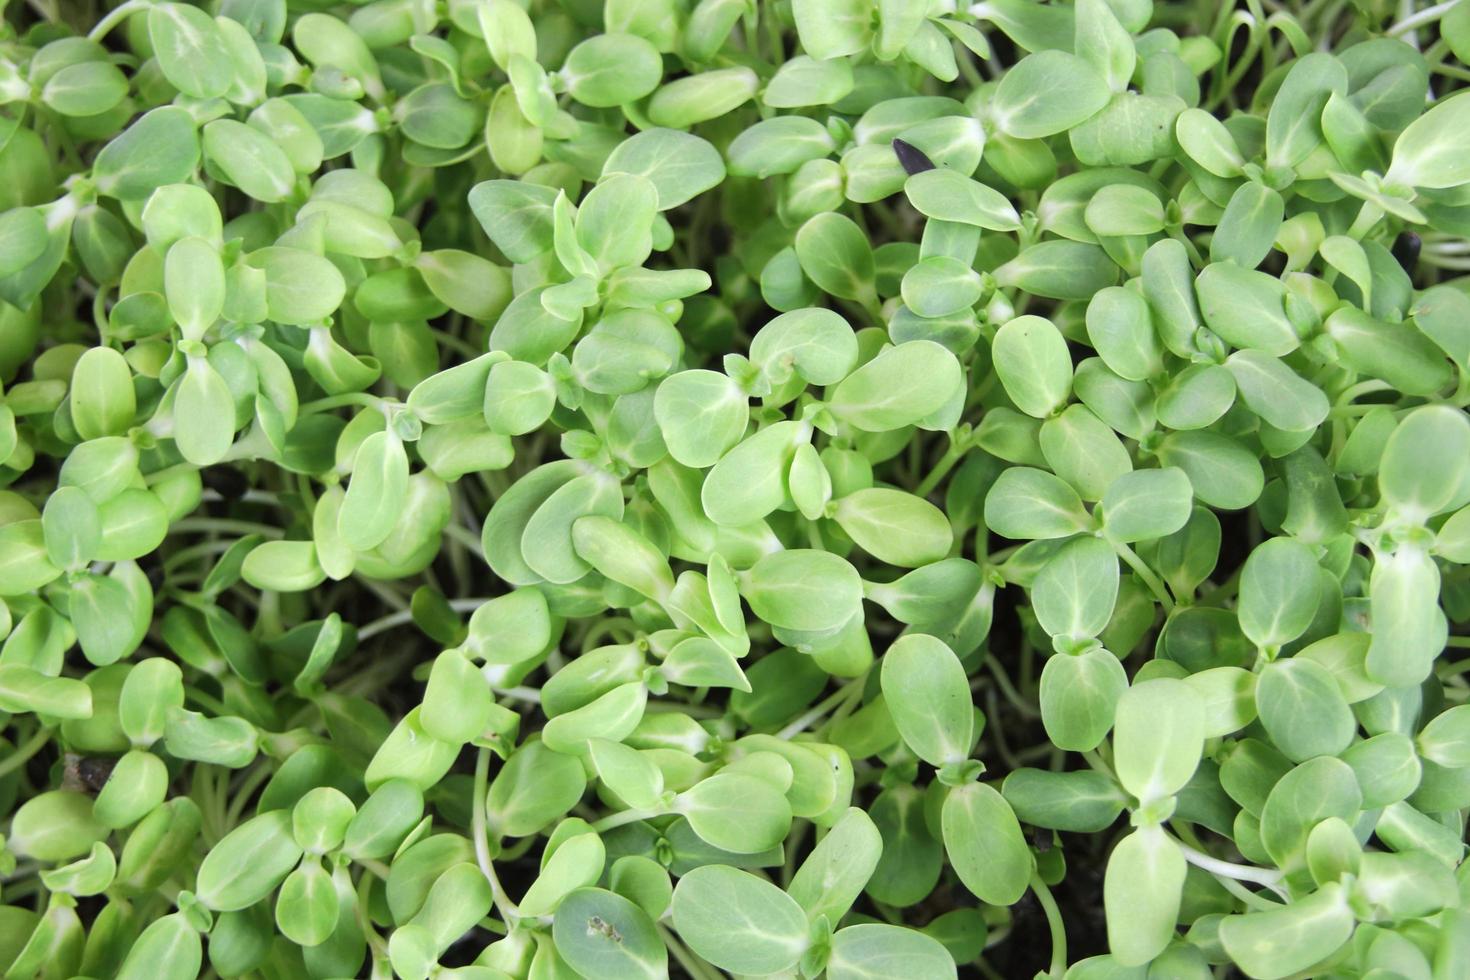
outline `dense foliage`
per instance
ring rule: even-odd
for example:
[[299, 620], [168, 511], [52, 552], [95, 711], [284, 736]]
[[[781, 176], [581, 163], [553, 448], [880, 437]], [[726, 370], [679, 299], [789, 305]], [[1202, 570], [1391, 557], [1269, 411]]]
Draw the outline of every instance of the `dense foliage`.
[[673, 975], [925, 980], [971, 975], [1087, 980], [1313, 976], [1461, 980], [1470, 975], [1470, 682], [1470, 277], [1470, 43], [1470, 2], [1014, 0], [218, 0], [10, 0], [0, 47], [0, 975], [27, 977], [635, 980]]

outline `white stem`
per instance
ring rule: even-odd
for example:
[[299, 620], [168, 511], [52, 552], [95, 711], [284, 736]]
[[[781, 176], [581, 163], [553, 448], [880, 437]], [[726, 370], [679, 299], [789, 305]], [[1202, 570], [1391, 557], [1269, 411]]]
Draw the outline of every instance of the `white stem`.
[[1285, 897], [1286, 893], [1280, 884], [1284, 874], [1278, 870], [1237, 864], [1212, 857], [1181, 842], [1176, 841], [1187, 861], [1204, 870], [1216, 875], [1261, 885]]
[[1423, 9], [1397, 22], [1388, 28], [1386, 32], [1388, 36], [1400, 36], [1439, 19], [1456, 6], [1459, 0], [1448, 0], [1442, 3]]
[[[402, 610], [368, 623], [357, 632], [359, 642], [370, 638], [388, 630], [413, 622], [412, 610]], [[449, 607], [456, 612], [472, 612], [489, 599], [483, 598], [463, 598], [449, 600]]]

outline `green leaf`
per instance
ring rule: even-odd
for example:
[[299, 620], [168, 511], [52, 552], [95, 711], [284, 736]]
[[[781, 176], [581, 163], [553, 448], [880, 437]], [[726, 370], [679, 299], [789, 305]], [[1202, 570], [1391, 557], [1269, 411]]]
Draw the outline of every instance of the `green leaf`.
[[601, 181], [582, 202], [576, 220], [577, 241], [596, 263], [603, 275], [617, 267], [641, 265], [651, 252], [653, 220], [658, 208], [658, 191], [650, 180], [631, 174], [614, 173]]
[[965, 263], [949, 256], [935, 255], [924, 259], [909, 269], [902, 280], [902, 294], [907, 307], [920, 316], [930, 318], [948, 317], [966, 310], [975, 305], [983, 294], [983, 286], [980, 276]]
[[1269, 167], [1296, 167], [1322, 142], [1321, 125], [1322, 111], [1332, 93], [1344, 94], [1348, 83], [1347, 72], [1336, 58], [1319, 50], [1304, 56], [1294, 62], [1271, 104], [1266, 127], [1266, 162]]
[[1019, 227], [1019, 216], [1014, 207], [999, 191], [952, 170], [937, 168], [915, 174], [906, 181], [904, 189], [911, 204], [928, 218], [960, 223], [994, 231], [1012, 231]]
[[918, 756], [937, 768], [968, 759], [974, 740], [974, 712], [965, 671], [953, 651], [937, 638], [923, 634], [909, 634], [894, 642], [883, 658], [881, 681], [886, 706], [905, 743]]
[[1163, 204], [1155, 194], [1147, 188], [1126, 184], [1114, 184], [1099, 189], [1088, 203], [1084, 212], [1084, 220], [1089, 230], [1099, 237], [1113, 237], [1148, 235], [1162, 231], [1165, 218]]
[[1031, 585], [1031, 601], [1038, 624], [1059, 644], [1086, 640], [1102, 633], [1112, 616], [1118, 592], [1119, 573], [1117, 556], [1107, 542], [1095, 537], [1080, 537], [1067, 543], [1044, 564]]
[[1285, 205], [1279, 193], [1263, 185], [1252, 181], [1241, 185], [1231, 197], [1210, 244], [1211, 262], [1231, 261], [1245, 268], [1254, 268], [1264, 259], [1271, 249], [1283, 220]]
[[1458, 94], [1443, 99], [1408, 125], [1399, 135], [1394, 144], [1391, 163], [1385, 177], [1386, 182], [1428, 189], [1455, 187], [1470, 181], [1470, 166], [1467, 162], [1466, 124], [1470, 110], [1470, 100]]
[[526, 915], [545, 915], [553, 913], [567, 895], [575, 890], [594, 884], [602, 874], [605, 858], [605, 850], [602, 840], [594, 833], [584, 833], [563, 841], [545, 862], [539, 875], [517, 905]]
[[1047, 240], [1028, 246], [1017, 256], [995, 270], [994, 274], [998, 283], [1040, 296], [1060, 300], [1087, 300], [1100, 289], [1116, 284], [1118, 268], [1101, 248], [1091, 244], [1061, 240]]
[[657, 601], [665, 600], [675, 587], [673, 575], [664, 556], [644, 537], [628, 525], [604, 516], [594, 514], [579, 518], [572, 524], [572, 539], [577, 555], [610, 580], [616, 582]]
[[1341, 887], [1333, 884], [1277, 910], [1226, 916], [1219, 924], [1220, 941], [1228, 953], [1252, 976], [1274, 980], [1304, 971], [1326, 959], [1350, 938], [1354, 925], [1353, 915]]
[[196, 894], [204, 905], [216, 911], [230, 911], [244, 909], [270, 894], [285, 878], [300, 858], [301, 852], [291, 833], [290, 816], [286, 811], [276, 810], [251, 818], [223, 837], [207, 854], [198, 871]]
[[792, 815], [790, 807], [783, 793], [764, 780], [740, 772], [722, 772], [701, 781], [677, 797], [676, 807], [700, 838], [718, 848], [739, 854], [754, 854], [778, 845], [790, 829]]
[[1202, 109], [1191, 107], [1180, 113], [1176, 122], [1175, 131], [1180, 148], [1196, 163], [1215, 176], [1229, 178], [1237, 176], [1245, 162], [1230, 130], [1220, 121]]
[[1109, 483], [1100, 503], [1104, 531], [1110, 537], [1127, 543], [1166, 537], [1185, 527], [1190, 518], [1193, 492], [1188, 478], [1184, 471], [1174, 467], [1137, 470], [1122, 474]]
[[792, 10], [802, 47], [814, 58], [825, 60], [858, 53], [866, 48], [872, 39], [872, 13], [870, 0], [794, 0]]
[[392, 531], [402, 512], [408, 489], [409, 465], [402, 442], [391, 429], [370, 434], [362, 443], [353, 459], [351, 480], [338, 517], [338, 530], [345, 542], [357, 551], [366, 551], [382, 543]]
[[916, 340], [885, 348], [839, 383], [831, 393], [828, 406], [840, 419], [865, 432], [884, 432], [919, 423], [948, 403], [961, 382], [962, 372], [953, 354], [933, 341]]
[[762, 558], [739, 577], [741, 593], [757, 617], [774, 627], [815, 633], [835, 631], [860, 611], [862, 594], [861, 581], [855, 569], [844, 559], [831, 553], [807, 549], [789, 549], [775, 552]]
[[1119, 697], [1113, 742], [1115, 769], [1120, 783], [1144, 805], [1166, 798], [1180, 791], [1189, 780], [1199, 763], [1204, 741], [1204, 708], [1197, 694], [1182, 681], [1166, 678], [1156, 678], [1136, 683]]
[[696, 124], [721, 117], [735, 110], [755, 95], [760, 85], [758, 76], [748, 68], [739, 67], [705, 71], [665, 83], [648, 102], [648, 119], [657, 126], [672, 129], [686, 129]]
[[603, 176], [624, 173], [645, 177], [657, 190], [659, 211], [674, 208], [715, 187], [725, 178], [725, 164], [711, 144], [702, 138], [675, 130], [654, 128], [645, 130], [619, 143], [608, 157], [603, 168]]
[[593, 36], [583, 41], [570, 51], [559, 74], [569, 94], [582, 104], [597, 108], [612, 107], [635, 102], [652, 92], [658, 85], [663, 75], [663, 65], [658, 50], [646, 40], [633, 34], [610, 33]]
[[761, 101], [771, 108], [796, 108], [818, 105], [829, 105], [847, 96], [853, 89], [855, 84], [852, 66], [848, 61], [839, 59], [822, 61], [804, 55], [791, 58], [779, 68], [762, 93]]
[[803, 164], [826, 157], [837, 147], [829, 131], [815, 120], [798, 116], [777, 116], [758, 123], [745, 130], [731, 142], [726, 152], [730, 173], [737, 176], [765, 177], [796, 172]]
[[1256, 700], [1262, 722], [1277, 748], [1295, 762], [1322, 755], [1338, 755], [1349, 745], [1356, 730], [1356, 723], [1337, 684], [1327, 670], [1312, 661], [1293, 658], [1266, 665], [1260, 672], [1256, 692]]
[[1303, 379], [1280, 360], [1257, 350], [1244, 350], [1233, 353], [1224, 364], [1234, 378], [1237, 390], [1247, 406], [1269, 424], [1284, 431], [1305, 431], [1315, 429], [1327, 416], [1330, 407], [1326, 396], [1319, 388]]
[[149, 41], [165, 78], [183, 94], [201, 99], [223, 96], [233, 81], [232, 60], [224, 39], [213, 20], [203, 11], [191, 5], [170, 2], [151, 5], [146, 12]]
[[651, 919], [638, 907], [619, 895], [596, 888], [582, 888], [571, 892], [562, 901], [553, 919], [553, 935], [557, 951], [570, 967], [588, 980], [612, 980], [641, 977], [656, 978], [667, 974], [667, 953]]
[[1287, 872], [1305, 868], [1305, 847], [1310, 830], [1327, 817], [1338, 817], [1350, 823], [1354, 821], [1362, 804], [1362, 794], [1352, 770], [1347, 764], [1335, 758], [1323, 756], [1308, 760], [1281, 776], [1270, 790], [1260, 814], [1260, 838], [1266, 852], [1277, 865]]
[[551, 751], [539, 741], [532, 741], [516, 750], [492, 782], [487, 803], [487, 815], [491, 826], [501, 833], [514, 837], [524, 837], [536, 833], [569, 810], [581, 798], [586, 787], [586, 779], [581, 764], [576, 758]]
[[998, 791], [984, 783], [971, 783], [948, 790], [942, 809], [942, 826], [945, 851], [956, 873], [969, 891], [988, 905], [1011, 906], [1024, 895], [1031, 877], [1034, 862], [1014, 812]]
[[1458, 495], [1465, 484], [1470, 463], [1462, 449], [1470, 451], [1470, 423], [1461, 412], [1444, 407], [1424, 406], [1408, 413], [1388, 437], [1379, 466], [1379, 489], [1384, 499], [1409, 520], [1422, 520], [1441, 511]]
[[316, 323], [330, 316], [341, 304], [346, 292], [346, 285], [341, 273], [327, 258], [297, 249], [272, 246], [251, 253], [247, 260], [250, 265], [263, 271], [266, 279], [266, 304], [270, 319], [286, 324], [307, 325]]
[[1095, 833], [1110, 826], [1122, 810], [1124, 797], [1114, 781], [1104, 774], [1088, 770], [1057, 772], [1023, 767], [1008, 774], [1002, 787], [1003, 796], [1023, 822], [1036, 826], [1080, 833]]
[[131, 371], [123, 355], [112, 348], [98, 347], [88, 349], [78, 360], [72, 375], [71, 402], [72, 420], [79, 433], [85, 440], [123, 434], [131, 424], [136, 411], [136, 400]]
[[184, 913], [173, 913], [155, 920], [149, 924], [132, 944], [116, 975], [127, 980], [184, 980], [198, 975], [202, 964], [203, 952], [200, 935]]
[[949, 522], [937, 507], [914, 495], [886, 488], [867, 488], [836, 500], [832, 517], [859, 546], [879, 560], [901, 567], [914, 568], [942, 559], [949, 553], [953, 538]]
[[1208, 327], [1233, 347], [1256, 350], [1277, 357], [1288, 354], [1299, 346], [1300, 340], [1285, 312], [1286, 289], [1275, 277], [1226, 262], [1213, 262], [1200, 273], [1196, 281], [1199, 308]]
[[1250, 505], [1259, 497], [1264, 485], [1264, 474], [1259, 461], [1250, 451], [1232, 438], [1213, 432], [1173, 432], [1160, 443], [1157, 457], [1164, 466], [1180, 468], [1189, 477], [1195, 496], [1206, 505], [1226, 510], [1239, 509]]
[[1162, 953], [1174, 937], [1176, 921], [1179, 915], [1187, 865], [1178, 845], [1158, 825], [1144, 825], [1119, 841], [1109, 857], [1104, 882], [1104, 900], [1108, 924], [1108, 944], [1114, 959], [1123, 966], [1142, 966]]
[[1021, 139], [1037, 139], [1065, 131], [1083, 122], [1103, 108], [1109, 100], [1108, 82], [1089, 62], [1078, 56], [1059, 50], [1047, 50], [1028, 55], [1011, 67], [1003, 76], [992, 103], [992, 112], [1001, 131]]
[[664, 784], [662, 773], [649, 758], [637, 750], [620, 743], [598, 738], [588, 740], [588, 753], [597, 776], [611, 792], [632, 807], [651, 808], [657, 804], [663, 792]]
[[1097, 500], [1103, 496], [1107, 488], [1131, 470], [1132, 462], [1128, 451], [1113, 430], [1084, 405], [1069, 405], [1059, 415], [1045, 420], [1041, 425], [1039, 439], [1043, 457], [1054, 472], [1072, 485], [1086, 500]]
[[693, 870], [681, 877], [674, 891], [672, 909], [674, 926], [691, 950], [717, 968], [741, 974], [762, 975], [777, 973], [795, 966], [808, 945], [806, 917], [797, 902], [774, 885], [749, 873], [723, 865], [709, 865]]
[[201, 340], [205, 333], [222, 314], [226, 299], [226, 283], [225, 270], [216, 248], [205, 240], [196, 237], [182, 238], [169, 248], [164, 265], [164, 291], [169, 303], [169, 310], [187, 340]]
[[826, 963], [827, 976], [833, 980], [947, 980], [956, 976], [955, 962], [940, 942], [918, 931], [880, 923], [862, 923], [839, 930], [832, 938], [831, 950]]
[[295, 187], [295, 173], [290, 161], [283, 150], [264, 133], [250, 126], [223, 118], [207, 124], [203, 130], [203, 148], [205, 156], [236, 186], [253, 199], [266, 203], [283, 201]]
[[705, 370], [689, 370], [670, 375], [658, 387], [654, 401], [654, 415], [670, 454], [683, 465], [698, 468], [710, 467], [741, 440], [749, 421], [748, 399], [744, 393], [727, 375]]
[[1075, 52], [1100, 73], [1111, 90], [1120, 92], [1126, 88], [1134, 72], [1136, 57], [1133, 39], [1115, 15], [1112, 7], [1104, 0], [1082, 0], [1076, 6], [1076, 29]]
[[179, 107], [163, 106], [146, 114], [98, 152], [93, 168], [98, 190], [125, 200], [137, 200], [151, 194], [155, 188], [184, 181], [193, 173], [201, 154], [195, 119]]
[[473, 186], [468, 196], [469, 205], [477, 220], [505, 256], [513, 262], [527, 262], [552, 249], [552, 210], [556, 189], [512, 180], [489, 180]]
[[189, 356], [187, 367], [174, 390], [174, 439], [183, 458], [196, 466], [207, 466], [220, 461], [228, 452], [234, 439], [234, 399], [226, 382], [205, 357]]
[[1470, 710], [1464, 710], [1468, 706], [1461, 705], [1449, 708], [1431, 719], [1415, 738], [1418, 751], [1427, 759], [1439, 765], [1451, 768], [1461, 768], [1469, 764], [1465, 761], [1470, 758]]
[[852, 220], [833, 211], [812, 217], [797, 233], [795, 243], [796, 253], [803, 271], [818, 287], [834, 296], [845, 299], [868, 301], [875, 295], [875, 271], [872, 251], [866, 237]]
[[883, 843], [879, 830], [865, 811], [851, 806], [822, 838], [798, 868], [787, 887], [788, 893], [804, 911], [808, 919], [814, 922], [823, 916], [830, 922], [839, 922], [861, 895], [882, 855]]
[[106, 62], [84, 62], [63, 68], [49, 79], [42, 90], [41, 97], [47, 106], [64, 116], [79, 117], [93, 116], [114, 109], [128, 94], [128, 80], [116, 66]]
[[1127, 688], [1128, 682], [1126, 673], [1115, 655], [1104, 648], [1096, 647], [1080, 653], [1060, 653], [1049, 658], [1042, 670], [1038, 695], [1043, 724], [1049, 738], [1056, 746], [1072, 751], [1091, 751], [1101, 743], [1113, 725], [1118, 700]]
[[1088, 528], [1090, 519], [1074, 489], [1054, 475], [1032, 467], [1014, 467], [1004, 471], [991, 487], [985, 499], [984, 516], [986, 525], [997, 534], [1016, 539], [1047, 539], [1068, 537]]
[[1253, 550], [1242, 569], [1238, 612], [1242, 630], [1258, 647], [1276, 649], [1301, 635], [1310, 626], [1319, 601], [1316, 573], [1317, 564], [1309, 547], [1291, 538], [1272, 538]]
[[1441, 580], [1437, 566], [1425, 551], [1407, 544], [1390, 553], [1380, 553], [1373, 566], [1368, 585], [1372, 637], [1365, 664], [1368, 677], [1389, 687], [1405, 687], [1421, 683], [1431, 672], [1434, 659], [1442, 649], [1446, 638], [1446, 622], [1437, 602]]

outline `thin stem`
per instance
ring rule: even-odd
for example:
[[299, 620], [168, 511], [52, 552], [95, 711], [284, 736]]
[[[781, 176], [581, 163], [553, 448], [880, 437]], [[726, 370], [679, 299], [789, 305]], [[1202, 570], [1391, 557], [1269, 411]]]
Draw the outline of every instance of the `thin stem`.
[[957, 441], [952, 438], [950, 446], [935, 465], [914, 490], [914, 494], [919, 497], [925, 497], [934, 490], [941, 481], [965, 455], [969, 448], [968, 440]]
[[665, 815], [668, 811], [653, 809], [647, 810], [628, 810], [613, 814], [592, 824], [592, 830], [600, 834], [608, 830], [624, 825]]
[[1166, 616], [1174, 609], [1174, 600], [1163, 582], [1132, 548], [1126, 543], [1108, 538], [1115, 551], [1143, 582], [1162, 606]]
[[378, 974], [379, 962], [387, 958], [386, 946], [369, 916], [368, 911], [373, 878], [366, 874], [361, 876], [356, 889], [357, 896], [355, 916], [372, 952], [373, 970], [374, 977]]
[[[413, 622], [412, 609], [396, 612], [382, 617], [367, 624], [358, 630], [358, 641], [361, 642], [386, 631]], [[448, 600], [449, 607], [456, 612], [472, 612], [489, 599], [477, 597]]]
[[[1021, 768], [1022, 764], [1010, 749], [1005, 737], [1004, 726], [997, 725], [987, 730], [987, 734], [991, 736], [993, 747], [1009, 771]], [[986, 700], [986, 717], [994, 718], [999, 717], [999, 701], [995, 688], [986, 688], [985, 694]]]
[[697, 980], [717, 980], [721, 976], [691, 954], [668, 928], [659, 922], [656, 927], [661, 938], [667, 948], [686, 973]]
[[1051, 935], [1052, 953], [1048, 975], [1055, 980], [1061, 980], [1067, 969], [1067, 942], [1065, 928], [1060, 911], [1054, 898], [1048, 887], [1038, 874], [1032, 874], [1030, 886], [1043, 909]]
[[1419, 11], [1390, 26], [1385, 33], [1390, 37], [1399, 36], [1440, 19], [1458, 4], [1461, 0], [1447, 0], [1447, 1]]
[[452, 541], [462, 546], [477, 557], [483, 559], [484, 555], [480, 537], [467, 529], [451, 522], [445, 527], [444, 532]]
[[279, 527], [253, 522], [221, 518], [184, 518], [171, 524], [171, 531], [215, 533], [257, 534], [274, 539], [282, 538], [285, 534]]
[[51, 740], [51, 730], [45, 727], [40, 727], [29, 740], [11, 752], [4, 760], [0, 760], [0, 778], [20, 768], [41, 750]]
[[805, 730], [812, 724], [829, 713], [849, 697], [854, 689], [861, 689], [867, 678], [866, 671], [862, 676], [849, 681], [833, 693], [806, 712], [796, 718], [775, 734], [777, 738], [788, 740]]
[[405, 612], [410, 610], [409, 602], [396, 592], [371, 579], [358, 576], [358, 580], [378, 597], [383, 602], [396, 610]]
[[226, 826], [232, 828], [238, 825], [241, 817], [257, 789], [275, 773], [267, 766], [256, 766], [241, 782], [238, 788], [233, 791], [232, 797], [225, 813]]
[[137, 12], [145, 10], [152, 6], [152, 0], [129, 0], [111, 11], [100, 20], [87, 35], [88, 40], [96, 42], [101, 40], [115, 27]]
[[1090, 750], [1081, 753], [1085, 762], [1095, 771], [1110, 778], [1116, 778], [1111, 766], [1094, 750]]
[[1181, 851], [1188, 862], [1216, 876], [1260, 885], [1285, 898], [1289, 897], [1281, 883], [1284, 874], [1278, 870], [1238, 864], [1215, 858], [1184, 843], [1176, 840]]
[[367, 408], [375, 408], [381, 406], [383, 399], [365, 392], [349, 392], [341, 394], [322, 398], [301, 405], [298, 410], [298, 415], [305, 415], [351, 405]]
[[489, 750], [483, 747], [478, 750], [474, 775], [472, 805], [472, 835], [477, 862], [492, 890], [493, 900], [508, 928], [520, 917], [519, 908], [509, 898], [499, 880], [489, 850], [486, 813], [488, 780]]
[[[1371, 379], [1354, 384], [1343, 390], [1336, 400], [1337, 405], [1345, 405], [1355, 402], [1359, 397], [1377, 392], [1393, 390], [1393, 386], [1383, 381], [1375, 379]], [[1379, 407], [1375, 405], [1371, 407]]]
[[386, 883], [390, 873], [389, 866], [376, 859], [368, 858], [353, 858], [353, 861]]
[[1347, 236], [1360, 241], [1365, 238], [1368, 234], [1384, 216], [1383, 210], [1377, 205], [1369, 201], [1364, 201], [1355, 220], [1347, 232]]
[[985, 660], [985, 665], [991, 672], [1003, 696], [1024, 717], [1032, 719], [1040, 718], [1040, 712], [1038, 707], [1028, 702], [1015, 687], [1011, 681], [1003, 666], [994, 654], [988, 654]]

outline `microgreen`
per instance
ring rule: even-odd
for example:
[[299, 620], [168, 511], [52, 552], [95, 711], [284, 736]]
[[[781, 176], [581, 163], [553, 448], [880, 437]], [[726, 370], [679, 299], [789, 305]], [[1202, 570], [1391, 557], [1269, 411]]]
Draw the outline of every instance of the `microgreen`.
[[713, 980], [724, 975], [879, 980], [1470, 976], [1465, 826], [1470, 790], [1470, 314], [1470, 4], [1107, 0], [34, 0], [0, 5], [0, 970], [4, 977]]

